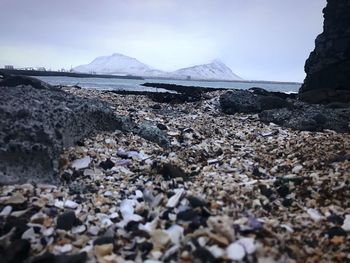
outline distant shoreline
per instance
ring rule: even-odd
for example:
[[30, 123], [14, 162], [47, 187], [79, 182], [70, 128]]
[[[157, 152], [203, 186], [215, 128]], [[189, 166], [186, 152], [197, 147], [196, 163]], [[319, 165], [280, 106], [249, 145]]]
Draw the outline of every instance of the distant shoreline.
[[222, 82], [245, 83], [253, 83], [257, 84], [261, 83], [272, 84], [287, 84], [300, 85], [303, 83], [297, 82], [291, 82], [275, 81], [253, 80], [216, 80], [190, 79], [192, 80], [180, 79], [169, 78], [159, 77], [152, 77], [130, 76], [132, 75], [124, 76], [115, 75], [101, 74], [92, 74], [72, 72], [66, 72], [48, 71], [26, 70], [6, 69], [0, 68], [0, 72], [3, 72], [7, 74], [19, 75], [32, 76], [39, 76], [68, 77], [93, 78], [126, 79], [131, 79], [142, 80], [147, 79], [168, 80], [191, 81], [215, 82]]
[[116, 75], [100, 74], [90, 74], [84, 73], [68, 72], [46, 71], [28, 70], [6, 69], [1, 68], [0, 71], [6, 74], [13, 75], [35, 76], [40, 76], [67, 77], [89, 78], [105, 78], [128, 79], [132, 79], [143, 80], [144, 78], [137, 76], [120, 76]]

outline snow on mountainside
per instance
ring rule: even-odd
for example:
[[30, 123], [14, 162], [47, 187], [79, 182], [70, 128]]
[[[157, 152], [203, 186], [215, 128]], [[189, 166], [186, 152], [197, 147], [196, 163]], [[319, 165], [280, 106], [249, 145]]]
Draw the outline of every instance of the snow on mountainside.
[[214, 60], [212, 63], [201, 65], [180, 69], [174, 72], [174, 74], [181, 76], [190, 76], [192, 80], [193, 79], [202, 80], [243, 80], [243, 79], [234, 73], [233, 74], [232, 70], [219, 60]]
[[116, 53], [110, 56], [106, 56], [98, 57], [88, 64], [75, 67], [73, 71], [77, 72], [88, 73], [107, 74], [130, 75], [148, 77], [158, 77], [186, 79], [190, 78], [196, 80], [243, 80], [229, 69], [225, 64], [218, 60], [213, 61], [212, 63], [180, 69], [174, 72], [166, 72], [155, 69], [141, 62], [134, 58]]
[[75, 67], [73, 70], [77, 72], [90, 73], [94, 72], [98, 74], [129, 74], [139, 76], [158, 76], [164, 73], [151, 67], [141, 62], [134, 58], [126, 56], [121, 54], [116, 53], [110, 56], [104, 56], [98, 57], [88, 64]]

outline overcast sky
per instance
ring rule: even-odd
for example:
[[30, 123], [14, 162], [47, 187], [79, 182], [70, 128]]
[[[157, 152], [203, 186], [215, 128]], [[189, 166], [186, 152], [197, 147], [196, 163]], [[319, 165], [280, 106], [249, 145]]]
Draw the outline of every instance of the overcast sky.
[[91, 62], [95, 57], [115, 53], [120, 53], [137, 58], [138, 60], [156, 68], [169, 71], [202, 63], [206, 63], [218, 58], [228, 65], [235, 73], [246, 79], [278, 80], [287, 81], [302, 81], [304, 77], [304, 63], [314, 45], [315, 37], [322, 32], [323, 17], [322, 10], [327, 0], [97, 0], [0, 0], [0, 66], [11, 64], [17, 67], [30, 66], [43, 66], [54, 69], [63, 67], [67, 68]]

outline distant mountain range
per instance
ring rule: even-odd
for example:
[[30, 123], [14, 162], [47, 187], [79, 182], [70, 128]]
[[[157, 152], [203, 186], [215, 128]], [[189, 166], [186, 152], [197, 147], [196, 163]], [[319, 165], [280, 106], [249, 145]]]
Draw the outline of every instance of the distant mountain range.
[[104, 56], [98, 57], [88, 64], [78, 66], [73, 69], [75, 72], [103, 74], [122, 75], [130, 75], [146, 77], [157, 77], [183, 79], [204, 80], [244, 80], [233, 72], [232, 70], [219, 60], [215, 60], [211, 63], [184, 68], [171, 72], [162, 71], [149, 66], [141, 62], [134, 58], [116, 53], [109, 56]]

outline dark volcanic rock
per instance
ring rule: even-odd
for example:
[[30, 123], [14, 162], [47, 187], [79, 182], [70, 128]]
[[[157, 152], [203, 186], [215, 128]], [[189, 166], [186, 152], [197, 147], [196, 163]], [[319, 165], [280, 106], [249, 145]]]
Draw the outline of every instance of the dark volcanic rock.
[[184, 178], [188, 178], [188, 175], [179, 167], [175, 165], [168, 163], [166, 164], [165, 164], [161, 167], [160, 172], [165, 179], [168, 180], [173, 178], [177, 178], [179, 177]]
[[98, 131], [113, 131], [117, 129], [138, 134], [148, 140], [154, 141], [164, 147], [170, 146], [170, 142], [166, 135], [154, 125], [146, 123], [136, 124], [127, 117], [116, 115], [107, 103], [97, 100], [93, 100], [74, 96], [34, 78], [19, 76], [6, 76], [0, 83], [0, 184], [35, 182], [54, 183], [58, 181], [57, 174], [59, 167], [59, 155], [64, 147], [72, 146], [83, 138], [94, 134]]
[[223, 112], [227, 114], [244, 113], [256, 113], [261, 111], [261, 107], [257, 96], [254, 95], [250, 92], [246, 90], [232, 90], [220, 96], [220, 104]]
[[295, 102], [292, 109], [285, 108], [281, 109], [267, 110], [260, 113], [259, 117], [263, 122], [268, 123], [272, 122], [273, 123], [296, 130], [313, 131], [322, 131], [325, 129], [329, 129], [334, 130], [340, 132], [350, 132], [350, 125], [349, 127], [350, 120], [350, 108], [342, 108], [332, 109], [325, 107], [321, 105], [312, 105], [301, 102]]
[[[58, 170], [59, 155], [64, 147], [71, 146], [82, 138], [100, 130], [107, 130], [112, 131], [118, 128], [118, 123], [112, 110], [104, 103], [94, 100], [79, 98], [57, 89], [52, 88], [47, 84], [33, 78], [21, 77], [12, 77], [0, 83], [0, 184], [32, 182], [48, 182], [52, 183], [58, 180], [54, 176]], [[20, 83], [24, 85], [15, 86]]]
[[316, 38], [315, 45], [315, 49], [310, 55], [305, 64], [305, 71], [307, 75], [299, 93], [301, 99], [311, 103], [328, 103], [333, 101], [350, 102], [350, 0], [336, 1], [327, 0], [327, 5], [324, 11], [324, 19], [323, 33]]
[[[277, 96], [275, 92], [269, 92], [263, 89], [259, 88], [255, 88], [250, 90], [233, 90], [226, 93], [220, 96], [220, 104], [223, 112], [227, 114], [244, 113], [258, 113], [264, 110], [274, 109], [281, 108], [290, 108], [291, 104], [285, 99], [281, 96]], [[286, 94], [286, 98], [288, 98], [288, 94]]]

